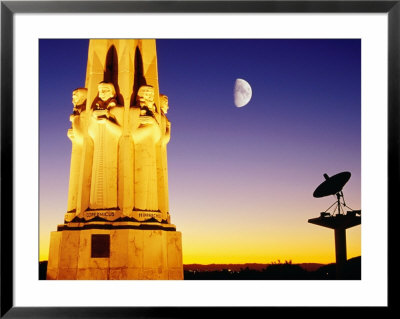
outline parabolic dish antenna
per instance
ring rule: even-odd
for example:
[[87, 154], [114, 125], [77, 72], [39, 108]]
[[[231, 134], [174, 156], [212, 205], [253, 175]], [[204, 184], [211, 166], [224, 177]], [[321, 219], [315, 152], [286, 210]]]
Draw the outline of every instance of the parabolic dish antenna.
[[314, 197], [319, 198], [331, 195], [335, 195], [340, 192], [346, 183], [347, 183], [351, 176], [351, 172], [342, 172], [330, 177], [326, 174], [324, 174], [324, 176], [326, 180], [318, 186], [315, 190], [313, 194]]

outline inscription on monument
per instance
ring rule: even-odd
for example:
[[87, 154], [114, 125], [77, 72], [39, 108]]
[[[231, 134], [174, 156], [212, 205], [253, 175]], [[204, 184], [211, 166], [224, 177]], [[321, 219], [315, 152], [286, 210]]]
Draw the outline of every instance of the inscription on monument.
[[104, 217], [114, 217], [115, 215], [115, 213], [111, 211], [101, 212], [95, 211], [93, 212], [85, 212], [85, 217], [97, 217], [95, 216]]
[[160, 213], [150, 213], [147, 212], [143, 213], [139, 213], [139, 217], [142, 218], [152, 218], [152, 217], [157, 219], [161, 219], [162, 218], [162, 214]]
[[96, 217], [100, 217], [111, 221], [116, 219], [122, 216], [122, 212], [118, 210], [97, 210], [95, 211], [85, 211], [83, 214], [83, 218], [86, 220], [90, 220]]

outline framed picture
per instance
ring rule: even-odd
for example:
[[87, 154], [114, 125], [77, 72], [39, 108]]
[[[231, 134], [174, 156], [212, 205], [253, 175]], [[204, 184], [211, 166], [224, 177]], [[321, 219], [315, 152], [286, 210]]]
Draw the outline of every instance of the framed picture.
[[[395, 192], [399, 185], [398, 158], [399, 78], [399, 31], [400, 5], [398, 1], [213, 1], [123, 1], [35, 2], [3, 1], [1, 5], [2, 54], [1, 133], [2, 138], [1, 263], [1, 315], [20, 317], [37, 317], [72, 316], [83, 317], [188, 316], [195, 306], [201, 312], [213, 311], [221, 315], [227, 307], [240, 307], [236, 311], [246, 313], [256, 307], [289, 307], [288, 311], [301, 311], [314, 306], [327, 306], [389, 307], [389, 212], [393, 212]], [[39, 142], [47, 124], [38, 107], [45, 94], [39, 88], [41, 81], [39, 62], [44, 55], [39, 49], [43, 43], [59, 45], [59, 53], [69, 42], [79, 52], [78, 42], [93, 39], [155, 39], [166, 52], [173, 52], [172, 47], [179, 47], [179, 58], [169, 60], [173, 65], [198, 51], [205, 55], [213, 50], [212, 41], [225, 41], [232, 52], [236, 41], [240, 44], [240, 52], [254, 49], [261, 65], [276, 58], [277, 63], [285, 63], [279, 58], [292, 50], [309, 57], [310, 67], [301, 67], [305, 78], [291, 79], [290, 90], [296, 92], [306, 88], [300, 84], [317, 72], [323, 80], [329, 74], [343, 74], [353, 67], [358, 73], [353, 90], [360, 106], [355, 114], [343, 105], [321, 105], [327, 122], [321, 126], [323, 118], [311, 113], [311, 109], [298, 101], [304, 112], [297, 110], [298, 120], [327, 128], [318, 138], [322, 144], [324, 136], [334, 136], [333, 132], [339, 128], [337, 144], [331, 146], [334, 155], [352, 133], [356, 135], [355, 144], [347, 152], [341, 151], [340, 159], [348, 156], [355, 173], [353, 177], [358, 183], [355, 199], [362, 200], [362, 228], [357, 233], [357, 248], [347, 246], [357, 255], [362, 253], [361, 280], [305, 280], [159, 281], [50, 281], [38, 280], [39, 240], [39, 228], [56, 227], [56, 223], [45, 227], [40, 212], [40, 177], [48, 166], [58, 158], [49, 151], [42, 152]], [[256, 45], [260, 49], [251, 48], [250, 43], [267, 41], [299, 43], [341, 41], [355, 45], [358, 58], [347, 62], [336, 47], [324, 46], [325, 53], [319, 59], [332, 61], [330, 67], [311, 72], [311, 66], [319, 63], [311, 53], [289, 45], [285, 47]], [[212, 219], [203, 214], [204, 226], [215, 231], [214, 243], [225, 238], [223, 226], [239, 229], [239, 225], [250, 225], [243, 205], [243, 216], [237, 215], [211, 227]], [[318, 176], [323, 180], [319, 148], [314, 145], [301, 172], [311, 172], [313, 167], [319, 167]], [[239, 69], [240, 61], [230, 61], [222, 59], [209, 71], [211, 77], [228, 70]], [[281, 199], [280, 203], [295, 201], [290, 192], [289, 178], [280, 184], [279, 177], [272, 174], [277, 189], [291, 198]], [[272, 70], [265, 71], [263, 80], [272, 90], [276, 82], [289, 81]], [[225, 201], [245, 193], [251, 203], [251, 195], [239, 185], [225, 195]], [[310, 106], [322, 91], [322, 80], [314, 84], [315, 91], [306, 92]], [[331, 88], [332, 102], [347, 88], [345, 82]], [[201, 96], [213, 95], [210, 88], [194, 81]], [[230, 132], [221, 118], [221, 133], [238, 139], [246, 137]], [[286, 170], [292, 173], [294, 185], [300, 175], [288, 160]], [[56, 91], [47, 103], [55, 109], [59, 106]], [[232, 105], [243, 111], [243, 99], [236, 95]], [[249, 165], [258, 161], [250, 155], [237, 154]], [[297, 67], [293, 54], [285, 61], [287, 69]], [[317, 205], [310, 208], [309, 219], [319, 215]], [[200, 177], [193, 177], [184, 185], [202, 190], [193, 184]], [[183, 48], [185, 43], [203, 43], [191, 50]], [[346, 125], [335, 125], [330, 119], [330, 111], [334, 120], [342, 118]], [[201, 237], [188, 236], [191, 240], [186, 247], [193, 248], [193, 241], [201, 241]], [[181, 75], [195, 78], [200, 68]], [[286, 125], [300, 129], [304, 127], [289, 120]], [[54, 66], [67, 60], [54, 57]], [[177, 76], [167, 87], [180, 84]], [[199, 134], [205, 134], [206, 126], [198, 126]], [[293, 228], [292, 233], [302, 238], [302, 232]], [[271, 92], [271, 100], [265, 100], [266, 106], [276, 100]], [[271, 118], [282, 112], [277, 108], [275, 113], [267, 113]], [[276, 234], [276, 240], [283, 241], [285, 236]], [[239, 252], [240, 241], [232, 239]], [[276, 127], [271, 134], [284, 132]], [[185, 251], [185, 232], [183, 228], [183, 249]], [[57, 221], [63, 214], [54, 212]], [[317, 226], [309, 225], [310, 231], [317, 230]], [[276, 96], [291, 94], [277, 91]], [[300, 216], [293, 213], [286, 220]], [[265, 51], [271, 48], [275, 54]], [[217, 123], [211, 117], [209, 123]], [[311, 187], [307, 183], [305, 193]], [[306, 160], [299, 155], [298, 161]]]

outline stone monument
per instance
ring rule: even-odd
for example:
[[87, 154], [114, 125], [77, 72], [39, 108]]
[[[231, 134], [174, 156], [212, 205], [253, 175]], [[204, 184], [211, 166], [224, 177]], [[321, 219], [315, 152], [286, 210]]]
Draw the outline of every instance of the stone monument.
[[72, 143], [68, 203], [64, 221], [51, 235], [47, 274], [47, 279], [96, 279], [100, 280], [113, 279], [183, 279], [182, 248], [181, 234], [171, 222], [168, 199], [167, 151], [166, 147], [170, 139], [171, 124], [166, 116], [168, 108], [168, 97], [159, 92], [156, 49], [155, 40], [97, 40], [90, 40], [85, 87], [73, 91], [73, 110], [70, 116], [71, 126], [67, 134]]

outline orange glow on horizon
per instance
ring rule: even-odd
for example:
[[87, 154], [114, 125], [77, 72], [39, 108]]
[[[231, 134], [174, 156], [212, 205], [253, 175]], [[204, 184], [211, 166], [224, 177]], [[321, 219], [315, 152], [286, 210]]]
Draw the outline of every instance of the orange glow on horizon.
[[[288, 261], [292, 261], [292, 263], [316, 263], [327, 264], [335, 262], [335, 256], [334, 235], [333, 231], [322, 227], [310, 225], [308, 236], [303, 236], [299, 233], [285, 237], [287, 233], [279, 235], [275, 233], [269, 236], [258, 234], [255, 232], [229, 233], [221, 231], [220, 239], [216, 240], [214, 234], [207, 236], [206, 231], [204, 234], [182, 230], [183, 264], [230, 264], [261, 263], [266, 264], [280, 260], [281, 262]], [[347, 230], [347, 258], [349, 259], [354, 257], [361, 256], [361, 227], [359, 226]], [[45, 227], [42, 224], [40, 236], [40, 250], [39, 261], [47, 261], [49, 248], [50, 232], [55, 230], [55, 226]]]

